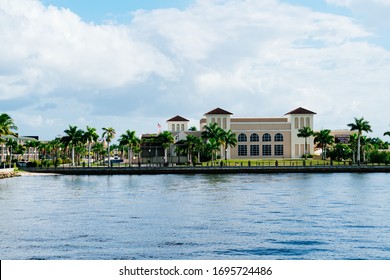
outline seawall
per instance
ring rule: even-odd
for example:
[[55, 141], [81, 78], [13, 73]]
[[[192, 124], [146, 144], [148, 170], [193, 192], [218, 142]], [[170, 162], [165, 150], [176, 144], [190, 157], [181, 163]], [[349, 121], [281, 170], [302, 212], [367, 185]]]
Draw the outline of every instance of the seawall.
[[261, 174], [272, 173], [370, 173], [379, 172], [383, 173], [390, 172], [390, 166], [370, 166], [362, 165], [360, 166], [297, 166], [279, 167], [275, 166], [263, 167], [113, 167], [115, 168], [102, 167], [82, 168], [84, 167], [48, 168], [25, 168], [24, 170], [28, 172], [41, 173], [50, 173], [68, 175], [135, 175], [150, 174], [148, 175], [159, 174], [226, 174], [255, 173]]

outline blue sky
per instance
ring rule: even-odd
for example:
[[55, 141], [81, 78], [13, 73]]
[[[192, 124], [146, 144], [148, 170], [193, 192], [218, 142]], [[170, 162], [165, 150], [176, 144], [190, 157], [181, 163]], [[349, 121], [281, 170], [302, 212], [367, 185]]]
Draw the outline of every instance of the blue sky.
[[315, 128], [346, 129], [354, 117], [363, 117], [370, 122], [374, 131], [370, 136], [381, 136], [390, 129], [388, 106], [390, 102], [390, 39], [387, 34], [390, 27], [390, 0], [325, 0], [321, 1], [297, 0], [189, 0], [176, 1], [160, 0], [109, 0], [82, 1], [70, 0], [0, 0], [0, 112], [6, 112], [14, 118], [21, 135], [38, 135], [43, 139], [50, 139], [62, 134], [70, 124], [84, 129], [87, 125], [96, 127], [100, 131], [102, 127], [113, 126], [119, 135], [128, 129], [136, 130], [137, 134], [157, 132], [157, 123], [165, 127], [165, 121], [178, 114], [190, 120], [192, 125], [199, 126], [199, 119], [207, 112], [216, 107], [221, 107], [239, 117], [278, 117], [300, 106], [316, 112]]

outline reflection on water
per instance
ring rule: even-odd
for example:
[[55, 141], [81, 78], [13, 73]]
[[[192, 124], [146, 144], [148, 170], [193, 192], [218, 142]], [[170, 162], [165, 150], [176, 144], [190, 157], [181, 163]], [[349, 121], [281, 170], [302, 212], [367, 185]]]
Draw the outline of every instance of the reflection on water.
[[25, 176], [0, 181], [0, 239], [1, 259], [390, 259], [390, 201], [389, 174], [238, 174], [232, 175], [159, 175], [125, 176]]

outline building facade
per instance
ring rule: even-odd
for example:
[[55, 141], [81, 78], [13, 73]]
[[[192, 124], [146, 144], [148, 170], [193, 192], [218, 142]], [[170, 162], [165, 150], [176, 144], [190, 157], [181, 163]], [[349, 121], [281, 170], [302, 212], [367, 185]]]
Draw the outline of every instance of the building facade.
[[[297, 136], [300, 129], [307, 126], [313, 130], [314, 118], [316, 113], [301, 107], [287, 113], [282, 117], [270, 117], [272, 118], [258, 117], [249, 118], [233, 117], [233, 113], [220, 108], [217, 108], [205, 114], [200, 121], [200, 130], [202, 131], [205, 125], [212, 123], [217, 123], [219, 127], [225, 130], [230, 130], [236, 134], [238, 141], [236, 147], [229, 148], [225, 151], [221, 148], [221, 157], [225, 158], [225, 152], [228, 159], [255, 159], [278, 158], [301, 158], [305, 152], [305, 139]], [[184, 139], [186, 135], [193, 132], [187, 131], [189, 121], [183, 117], [177, 116], [167, 121], [168, 126], [168, 130], [172, 132], [176, 141]], [[310, 136], [307, 140], [307, 154], [314, 154], [314, 138]]]

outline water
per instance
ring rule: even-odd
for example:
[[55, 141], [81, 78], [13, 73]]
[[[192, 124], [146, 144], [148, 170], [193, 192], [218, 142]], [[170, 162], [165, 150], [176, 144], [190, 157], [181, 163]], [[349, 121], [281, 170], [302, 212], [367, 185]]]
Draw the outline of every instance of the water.
[[236, 174], [232, 175], [210, 175], [76, 176], [24, 176], [0, 181], [0, 259], [213, 259], [390, 259], [390, 174]]

